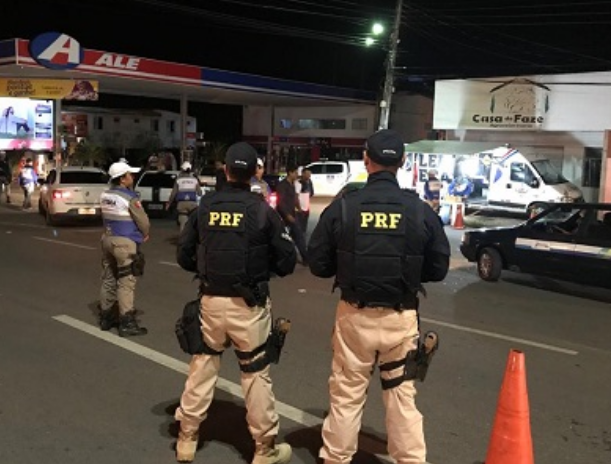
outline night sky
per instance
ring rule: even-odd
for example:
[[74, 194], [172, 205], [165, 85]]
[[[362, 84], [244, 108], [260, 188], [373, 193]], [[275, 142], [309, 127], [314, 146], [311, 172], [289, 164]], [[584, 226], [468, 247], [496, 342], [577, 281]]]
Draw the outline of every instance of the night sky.
[[[364, 47], [363, 41], [375, 21], [382, 21], [390, 29], [396, 2], [392, 0], [185, 0], [181, 1], [161, 0], [84, 0], [77, 2], [66, 0], [2, 0], [0, 7], [2, 25], [1, 38], [31, 38], [40, 32], [55, 30], [71, 34], [85, 47], [217, 68], [341, 86], [379, 90], [383, 76], [386, 40], [371, 48]], [[611, 70], [611, 1], [593, 0], [405, 0], [398, 67], [398, 88], [431, 92], [433, 79], [604, 70]]]

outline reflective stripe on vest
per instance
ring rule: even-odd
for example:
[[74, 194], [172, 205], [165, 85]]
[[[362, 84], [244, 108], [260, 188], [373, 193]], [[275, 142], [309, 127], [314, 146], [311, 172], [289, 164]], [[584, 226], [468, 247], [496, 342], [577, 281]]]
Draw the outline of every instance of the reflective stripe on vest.
[[102, 216], [105, 228], [114, 236], [129, 238], [137, 243], [142, 243], [143, 239], [143, 235], [132, 218], [129, 209], [129, 204], [132, 199], [138, 197], [135, 193], [126, 189], [116, 188], [103, 192], [100, 199], [101, 205]]
[[193, 177], [189, 176], [190, 177], [179, 177], [176, 181], [178, 189], [178, 192], [176, 196], [176, 201], [197, 201], [197, 188], [199, 183], [198, 180]]

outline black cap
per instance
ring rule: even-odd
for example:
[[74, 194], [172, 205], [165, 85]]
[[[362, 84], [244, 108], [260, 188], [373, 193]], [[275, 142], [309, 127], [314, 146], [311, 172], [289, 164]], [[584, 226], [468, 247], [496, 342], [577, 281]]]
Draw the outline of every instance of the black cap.
[[404, 143], [401, 137], [396, 131], [385, 129], [377, 132], [372, 135], [367, 139], [366, 146], [367, 154], [372, 161], [380, 165], [387, 166], [396, 166], [400, 164], [404, 154]]
[[228, 168], [233, 169], [239, 169], [253, 172], [256, 170], [257, 160], [257, 152], [252, 146], [245, 142], [238, 142], [229, 147], [226, 153], [225, 163]]

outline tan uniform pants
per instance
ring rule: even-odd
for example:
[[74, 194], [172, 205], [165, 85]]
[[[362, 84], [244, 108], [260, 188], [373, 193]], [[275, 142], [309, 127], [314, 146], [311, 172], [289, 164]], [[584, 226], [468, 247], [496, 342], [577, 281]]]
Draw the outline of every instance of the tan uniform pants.
[[179, 229], [181, 233], [188, 220], [189, 214], [198, 206], [196, 202], [188, 201], [182, 201], [177, 203], [177, 209], [178, 217]]
[[102, 282], [100, 296], [100, 304], [101, 310], [110, 310], [117, 302], [121, 316], [134, 309], [134, 300], [136, 283], [137, 279], [131, 273], [131, 265], [133, 261], [133, 257], [137, 252], [137, 244], [133, 241], [127, 238], [104, 235], [101, 242], [102, 252]]
[[[381, 364], [405, 358], [408, 351], [416, 348], [418, 336], [417, 316], [415, 311], [399, 312], [391, 309], [377, 308], [358, 309], [341, 300], [337, 309], [333, 340], [334, 355], [329, 383], [330, 395], [330, 411], [324, 421], [322, 434], [323, 444], [319, 454], [326, 464], [349, 463], [357, 450], [357, 441], [370, 378], [376, 363]], [[386, 411], [386, 426], [388, 438], [388, 451], [398, 464], [424, 464], [426, 460], [426, 449], [423, 431], [422, 416], [415, 406], [416, 389], [413, 381], [405, 381], [400, 386], [383, 391], [383, 399]], [[386, 379], [397, 377], [403, 373], [403, 367], [380, 374]]]
[[[202, 327], [205, 343], [214, 350], [223, 351], [229, 340], [237, 350], [247, 352], [251, 351], [265, 343], [271, 329], [271, 308], [249, 308], [242, 298], [235, 298], [204, 296], [202, 300]], [[175, 413], [176, 420], [180, 421], [182, 432], [192, 433], [198, 430], [200, 424], [206, 418], [208, 410], [212, 401], [220, 367], [220, 356], [202, 354], [193, 356], [190, 365], [190, 370], [180, 404]], [[247, 410], [247, 420], [250, 432], [257, 444], [267, 442], [278, 434], [279, 419], [275, 409], [275, 399], [272, 389], [272, 383], [269, 373], [270, 365], [261, 371], [254, 373], [241, 373], [241, 383]]]

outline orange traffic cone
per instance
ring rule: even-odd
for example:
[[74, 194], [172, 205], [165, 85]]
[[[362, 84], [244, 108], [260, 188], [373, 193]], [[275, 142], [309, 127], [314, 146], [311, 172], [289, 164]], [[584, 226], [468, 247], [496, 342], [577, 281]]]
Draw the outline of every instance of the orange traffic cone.
[[463, 205], [461, 204], [456, 204], [456, 213], [453, 225], [451, 226], [455, 229], [459, 229], [460, 230], [465, 228], [463, 216]]
[[530, 423], [529, 406], [526, 377], [525, 358], [523, 351], [511, 350], [508, 359], [503, 382], [499, 396], [496, 414], [485, 464], [534, 464], [534, 459]]

